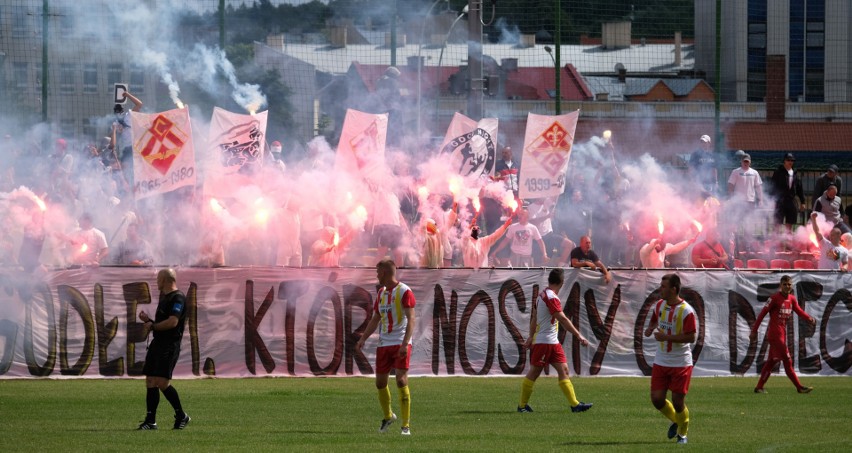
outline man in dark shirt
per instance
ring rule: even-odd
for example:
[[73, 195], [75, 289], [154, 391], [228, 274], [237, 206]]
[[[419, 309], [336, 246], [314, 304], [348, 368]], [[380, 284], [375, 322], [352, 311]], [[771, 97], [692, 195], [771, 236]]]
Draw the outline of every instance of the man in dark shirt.
[[783, 164], [776, 169], [771, 178], [770, 190], [776, 199], [774, 217], [776, 225], [785, 225], [788, 232], [792, 231], [792, 226], [798, 222], [798, 213], [804, 209], [804, 197], [802, 183], [798, 173], [792, 168], [795, 162], [795, 158], [792, 153], [787, 153], [784, 158]]
[[505, 146], [502, 150], [502, 160], [498, 160], [495, 165], [495, 179], [502, 180], [504, 181], [507, 190], [511, 190], [517, 199], [519, 191], [519, 164], [514, 162], [512, 148], [509, 146]]
[[689, 169], [692, 176], [701, 186], [702, 189], [715, 195], [718, 191], [718, 181], [716, 163], [713, 153], [713, 147], [711, 139], [708, 135], [701, 135], [699, 142], [701, 147], [690, 155], [689, 165]]
[[831, 164], [825, 173], [815, 181], [814, 190], [812, 197], [811, 205], [813, 205], [824, 193], [830, 185], [836, 186], [838, 194], [841, 194], [842, 184], [842, 180], [837, 173], [839, 169], [837, 165]]
[[183, 429], [192, 419], [183, 411], [177, 391], [170, 384], [174, 368], [178, 360], [186, 315], [186, 299], [184, 294], [177, 289], [176, 274], [173, 269], [161, 269], [157, 276], [157, 283], [160, 295], [155, 318], [151, 319], [145, 311], [140, 311], [139, 318], [143, 321], [147, 333], [153, 331], [153, 339], [148, 348], [143, 373], [146, 377], [147, 397], [147, 414], [145, 420], [139, 425], [138, 430], [148, 430], [157, 429], [156, 414], [160, 390], [175, 410], [174, 429]]
[[582, 236], [580, 240], [580, 245], [572, 250], [570, 254], [571, 266], [575, 268], [587, 267], [593, 270], [599, 270], [604, 276], [606, 283], [609, 283], [611, 279], [611, 275], [609, 271], [600, 260], [595, 252], [591, 248], [592, 243], [590, 236]]

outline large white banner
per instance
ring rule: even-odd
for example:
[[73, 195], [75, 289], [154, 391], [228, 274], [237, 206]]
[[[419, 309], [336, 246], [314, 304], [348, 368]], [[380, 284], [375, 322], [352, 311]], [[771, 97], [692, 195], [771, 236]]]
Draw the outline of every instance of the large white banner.
[[253, 115], [234, 113], [214, 106], [209, 132], [206, 157], [204, 191], [206, 196], [221, 197], [232, 195], [238, 188], [254, 183], [255, 174], [262, 168], [267, 124], [267, 110]]
[[361, 173], [365, 178], [380, 171], [384, 164], [385, 149], [388, 130], [388, 114], [371, 114], [351, 109], [347, 110], [337, 149], [335, 166], [338, 171], [353, 173]]
[[442, 154], [450, 154], [459, 174], [463, 176], [473, 175], [478, 176], [483, 175], [490, 176], [494, 174], [497, 157], [498, 118], [483, 118], [478, 122], [456, 111], [448, 128], [440, 149]]
[[519, 180], [519, 198], [523, 199], [555, 197], [563, 193], [565, 186], [565, 180], [579, 114], [579, 110], [568, 114], [556, 116], [546, 116], [529, 113], [526, 127], [524, 145]]
[[[215, 375], [220, 377], [267, 376], [372, 375], [377, 333], [367, 343], [362, 356], [353, 348], [366, 324], [376, 294], [375, 269], [178, 268], [178, 287], [187, 294], [188, 315], [176, 377]], [[146, 348], [136, 316], [142, 310], [152, 313], [158, 298], [154, 268], [98, 268], [54, 271], [46, 281], [32, 281], [22, 275], [0, 273], [0, 377], [13, 378], [35, 376], [65, 377], [140, 376]], [[529, 366], [521, 347], [526, 338], [531, 304], [546, 282], [548, 270], [401, 269], [398, 277], [412, 288], [416, 298], [411, 374], [416, 375], [522, 375]], [[573, 336], [562, 337], [572, 374], [596, 376], [649, 376], [657, 343], [643, 336], [663, 271], [615, 271], [614, 281], [606, 286], [597, 272], [569, 269], [560, 295], [565, 313], [592, 343], [584, 349]], [[683, 271], [683, 297], [696, 309], [699, 323], [698, 340], [693, 346], [696, 376], [757, 374], [766, 356], [762, 325], [758, 341], [749, 342], [749, 329], [770, 295], [779, 289], [780, 274], [703, 271]], [[816, 319], [816, 329], [795, 318], [788, 327], [788, 346], [801, 374], [849, 375], [852, 362], [852, 273], [793, 273], [794, 291], [805, 311]]]
[[196, 163], [189, 115], [187, 109], [174, 109], [164, 112], [149, 114], [130, 111], [134, 170], [134, 196], [138, 199], [175, 190], [181, 187], [194, 185], [196, 181]]

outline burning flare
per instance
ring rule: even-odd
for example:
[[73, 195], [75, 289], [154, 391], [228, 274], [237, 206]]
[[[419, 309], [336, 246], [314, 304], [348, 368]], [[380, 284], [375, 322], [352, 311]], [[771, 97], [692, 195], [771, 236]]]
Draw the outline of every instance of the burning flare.
[[218, 213], [223, 212], [224, 208], [217, 199], [213, 198], [211, 198], [209, 202], [211, 209], [214, 213]]
[[514, 196], [513, 192], [509, 191], [503, 196], [502, 203], [503, 206], [510, 209], [513, 213], [518, 209], [518, 203]]
[[177, 99], [175, 101], [176, 106], [180, 109], [184, 109], [185, 107], [185, 105], [181, 100]]
[[664, 225], [662, 216], [658, 214], [658, 223], [657, 221], [658, 231], [661, 236], [662, 235], [664, 231]]
[[476, 213], [480, 213], [479, 212], [481, 208], [481, 203], [479, 197], [474, 197], [471, 201]]
[[703, 229], [703, 227], [701, 223], [694, 219], [692, 221], [693, 225], [694, 225], [699, 233], [701, 233]]
[[33, 194], [32, 197], [33, 202], [34, 202], [43, 213], [47, 210], [47, 207], [43, 200], [37, 196]]
[[423, 199], [427, 198], [429, 194], [429, 189], [425, 186], [420, 186], [418, 189], [418, 194], [421, 199]]
[[813, 232], [811, 232], [809, 236], [809, 238], [812, 244], [818, 248], [819, 246], [819, 242], [817, 241], [816, 234]]
[[339, 244], [340, 238], [338, 233], [336, 231], [333, 236], [333, 242], [332, 240], [333, 246], [337, 247]]
[[461, 179], [459, 176], [455, 176], [450, 178], [449, 183], [449, 190], [451, 194], [455, 197], [456, 194], [460, 191], [462, 183]]
[[265, 224], [269, 217], [269, 210], [265, 207], [263, 203], [264, 200], [261, 196], [254, 201], [254, 203], [258, 208], [255, 214], [255, 219], [258, 223]]
[[604, 142], [609, 143], [611, 139], [612, 133], [610, 130], [604, 130], [602, 136]]
[[80, 249], [80, 253], [83, 254], [87, 252], [88, 250], [88, 245], [84, 243], [81, 247]]

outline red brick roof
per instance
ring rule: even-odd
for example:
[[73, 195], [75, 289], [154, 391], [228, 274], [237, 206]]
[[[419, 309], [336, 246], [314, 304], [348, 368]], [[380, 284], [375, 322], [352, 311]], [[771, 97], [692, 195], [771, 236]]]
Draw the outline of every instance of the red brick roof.
[[[555, 76], [553, 68], [521, 67], [516, 71], [508, 72], [505, 85], [505, 92], [507, 97], [528, 100], [548, 100], [553, 98], [546, 91], [555, 89]], [[568, 64], [563, 67], [561, 79], [561, 89], [562, 99], [568, 101], [577, 101], [592, 100], [593, 94], [572, 64]], [[421, 71], [422, 80], [421, 89], [424, 94], [434, 92], [437, 85], [441, 85], [441, 91], [445, 93], [449, 90], [448, 78], [453, 74], [459, 72], [459, 67], [446, 67], [424, 66]], [[388, 66], [382, 65], [369, 65], [353, 62], [350, 68], [350, 73], [354, 72], [369, 92], [375, 91], [375, 82], [381, 78]], [[400, 87], [408, 90], [409, 94], [417, 93], [417, 72], [413, 69], [406, 67], [400, 67]]]
[[852, 124], [820, 122], [806, 123], [802, 122], [796, 123], [787, 122], [779, 123], [737, 122], [725, 128], [726, 140], [729, 149], [784, 151], [852, 151]]

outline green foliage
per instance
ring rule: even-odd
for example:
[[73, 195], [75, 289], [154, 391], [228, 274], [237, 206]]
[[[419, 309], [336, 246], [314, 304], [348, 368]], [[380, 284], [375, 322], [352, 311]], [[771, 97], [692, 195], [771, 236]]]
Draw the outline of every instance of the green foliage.
[[[171, 431], [172, 413], [168, 402], [161, 397], [158, 415], [161, 430], [150, 432], [133, 431], [145, 414], [144, 380], [5, 380], [0, 383], [0, 405], [4, 413], [3, 450], [14, 451], [260, 451], [541, 451], [596, 449], [631, 451], [669, 451], [676, 446], [665, 437], [669, 422], [649, 403], [647, 378], [572, 378], [579, 399], [596, 405], [587, 413], [571, 413], [554, 377], [541, 377], [537, 382], [530, 403], [536, 412], [523, 415], [515, 411], [522, 378], [478, 378], [474, 377], [410, 378], [412, 405], [412, 437], [399, 436], [399, 422], [386, 435], [376, 433], [381, 415], [372, 378], [197, 379], [173, 381], [193, 422], [182, 432]], [[816, 388], [812, 394], [799, 395], [783, 374], [770, 378], [765, 395], [751, 393], [757, 377], [694, 378], [686, 401], [690, 411], [689, 450], [703, 451], [847, 451], [850, 438], [845, 422], [852, 416], [852, 382], [849, 377], [816, 378], [802, 375], [803, 382]], [[392, 389], [392, 407], [400, 415], [396, 389]]]

